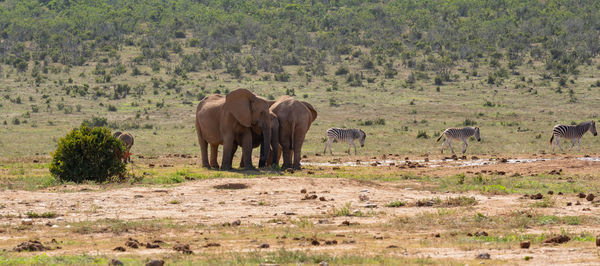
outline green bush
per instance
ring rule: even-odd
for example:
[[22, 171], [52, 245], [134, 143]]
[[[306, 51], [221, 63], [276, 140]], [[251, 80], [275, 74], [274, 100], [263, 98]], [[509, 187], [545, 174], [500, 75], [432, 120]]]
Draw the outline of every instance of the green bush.
[[122, 174], [126, 171], [125, 164], [120, 161], [124, 150], [122, 143], [112, 136], [111, 132], [106, 127], [100, 127], [90, 128], [86, 126], [82, 126], [78, 129], [74, 129], [64, 137], [59, 139], [57, 148], [53, 155], [53, 158], [49, 168], [52, 175], [63, 181], [70, 181], [79, 183], [86, 180], [90, 180], [98, 182], [104, 182], [110, 177]]

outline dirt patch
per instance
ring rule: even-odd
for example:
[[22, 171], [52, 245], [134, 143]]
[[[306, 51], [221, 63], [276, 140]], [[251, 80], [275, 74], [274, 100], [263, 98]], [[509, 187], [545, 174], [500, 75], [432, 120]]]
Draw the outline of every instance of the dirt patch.
[[230, 190], [245, 189], [249, 186], [243, 183], [226, 183], [228, 184], [223, 184], [214, 186], [213, 188], [218, 189], [232, 189]]

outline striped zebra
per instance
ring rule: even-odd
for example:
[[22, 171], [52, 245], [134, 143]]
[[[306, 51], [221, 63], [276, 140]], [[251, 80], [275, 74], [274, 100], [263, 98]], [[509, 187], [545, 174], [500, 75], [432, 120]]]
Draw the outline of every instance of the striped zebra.
[[323, 153], [326, 153], [327, 148], [329, 147], [330, 153], [333, 156], [331, 146], [332, 142], [337, 141], [347, 141], [349, 145], [347, 153], [350, 154], [351, 146], [354, 146], [355, 154], [357, 154], [356, 147], [354, 143], [355, 138], [359, 140], [361, 147], [364, 147], [364, 142], [366, 137], [366, 133], [360, 129], [346, 129], [334, 128], [330, 128], [326, 131], [326, 135], [328, 139]]
[[594, 120], [588, 122], [583, 122], [577, 125], [558, 125], [554, 126], [551, 139], [550, 138], [550, 143], [552, 146], [553, 153], [556, 146], [552, 144], [554, 139], [556, 136], [556, 143], [559, 147], [562, 152], [563, 150], [560, 144], [560, 137], [572, 140], [572, 144], [570, 150], [574, 147], [576, 141], [578, 145], [578, 151], [580, 151], [580, 140], [585, 133], [589, 130], [596, 137], [597, 133]]
[[481, 141], [480, 134], [480, 129], [477, 127], [467, 127], [463, 128], [448, 128], [438, 137], [437, 142], [445, 135], [445, 140], [442, 145], [441, 153], [443, 154], [445, 144], [448, 143], [448, 145], [451, 149], [452, 153], [454, 154], [453, 148], [451, 144], [452, 140], [463, 140], [464, 146], [462, 153], [465, 153], [468, 146], [467, 141], [468, 138], [474, 135], [476, 137], [477, 141]]

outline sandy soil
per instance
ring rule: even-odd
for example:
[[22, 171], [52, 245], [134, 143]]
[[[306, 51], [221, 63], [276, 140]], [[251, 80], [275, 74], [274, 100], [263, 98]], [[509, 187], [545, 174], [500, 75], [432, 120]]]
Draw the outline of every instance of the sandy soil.
[[[399, 182], [377, 182], [353, 180], [338, 178], [310, 178], [281, 176], [241, 179], [214, 179], [195, 181], [188, 181], [176, 186], [133, 187], [104, 190], [83, 185], [63, 188], [74, 192], [0, 190], [0, 226], [18, 226], [26, 212], [55, 212], [59, 217], [50, 219], [34, 219], [34, 224], [44, 224], [48, 222], [59, 225], [71, 222], [88, 221], [110, 218], [125, 220], [139, 220], [168, 218], [189, 223], [208, 225], [218, 225], [239, 220], [242, 225], [257, 224], [281, 226], [270, 222], [279, 218], [306, 217], [315, 221], [325, 219], [327, 224], [338, 225], [345, 221], [362, 225], [381, 224], [403, 216], [409, 217], [428, 212], [437, 212], [438, 208], [413, 206], [417, 200], [466, 196], [477, 198], [477, 205], [470, 207], [459, 207], [461, 212], [490, 216], [507, 214], [519, 209], [529, 209], [533, 200], [524, 198], [520, 195], [484, 195], [477, 193], [439, 193], [420, 190], [421, 184], [410, 180]], [[600, 168], [600, 163], [593, 157], [546, 156], [524, 158], [538, 160], [509, 159], [471, 158], [464, 160], [433, 158], [427, 162], [422, 158], [415, 158], [408, 165], [405, 158], [363, 158], [372, 161], [395, 160], [384, 165], [370, 162], [363, 167], [387, 168], [401, 172], [412, 171], [418, 174], [446, 176], [457, 173], [483, 173], [503, 171], [507, 175], [518, 173], [522, 175], [560, 171], [562, 175], [575, 174], [596, 174]], [[419, 257], [473, 259], [478, 253], [487, 252], [497, 259], [517, 259], [521, 261], [524, 256], [534, 256], [534, 263], [583, 264], [600, 263], [594, 243], [590, 243], [585, 246], [560, 246], [546, 245], [524, 251], [517, 247], [507, 248], [490, 248], [483, 244], [477, 249], [465, 249], [458, 247], [416, 248], [390, 249], [388, 253], [400, 256]], [[548, 215], [588, 215], [597, 217], [600, 209], [595, 205], [582, 199], [582, 205], [566, 206], [565, 202], [575, 202], [579, 200], [574, 194], [553, 196], [557, 202], [553, 208], [536, 208], [536, 212]], [[350, 203], [351, 211], [374, 212], [379, 214], [360, 217], [332, 217], [330, 212], [343, 207]], [[317, 249], [334, 252], [365, 248], [361, 245], [339, 245], [334, 247], [285, 247], [289, 249]], [[595, 235], [600, 233], [600, 228], [578, 227], [569, 227], [569, 232], [587, 232]], [[406, 201], [410, 206], [399, 208], [384, 207], [387, 203], [397, 200]], [[560, 232], [560, 228], [531, 229], [533, 233]], [[402, 236], [406, 238], [432, 238], [429, 231], [418, 235]], [[403, 238], [392, 236], [401, 232], [378, 231], [370, 233], [390, 235], [397, 240]], [[55, 252], [64, 253], [90, 251], [80, 247], [76, 251], [63, 250]], [[15, 235], [0, 235], [0, 239], [15, 240]], [[329, 166], [312, 164], [311, 168], [333, 168]], [[343, 164], [344, 160], [335, 160], [332, 164]], [[140, 249], [139, 254], [155, 251]], [[0, 248], [9, 249], [13, 247], [0, 244]], [[424, 166], [409, 167], [417, 163]], [[443, 229], [437, 228], [438, 232], [444, 233]], [[466, 165], [457, 165], [459, 161]]]

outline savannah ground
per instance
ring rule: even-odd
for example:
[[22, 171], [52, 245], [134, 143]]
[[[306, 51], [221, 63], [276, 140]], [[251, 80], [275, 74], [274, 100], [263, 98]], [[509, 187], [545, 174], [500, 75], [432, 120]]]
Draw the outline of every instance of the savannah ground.
[[[214, 171], [197, 168], [198, 158], [167, 154], [153, 158], [137, 158], [129, 171], [132, 179], [125, 182], [105, 184], [34, 184], [32, 180], [44, 180], [43, 173], [49, 158], [21, 158], [3, 162], [3, 188], [0, 196], [1, 234], [0, 255], [6, 264], [104, 264], [115, 258], [132, 265], [142, 264], [152, 259], [162, 259], [171, 264], [252, 264], [265, 263], [286, 264], [327, 262], [331, 264], [507, 264], [546, 263], [591, 265], [599, 262], [595, 241], [600, 223], [598, 200], [579, 198], [579, 193], [599, 195], [600, 188], [595, 175], [600, 168], [598, 155], [532, 155], [507, 158], [487, 156], [449, 159], [439, 156], [415, 156], [407, 158], [392, 155], [345, 157], [307, 157], [304, 170], [295, 172], [269, 171]], [[38, 240], [51, 250], [31, 252], [16, 252], [12, 249], [27, 240]], [[560, 244], [543, 242], [560, 234], [568, 236], [570, 241]], [[189, 244], [192, 255], [173, 250], [177, 244]], [[24, 179], [12, 171], [19, 167], [29, 176], [42, 175]], [[140, 242], [138, 249], [125, 244], [131, 238]], [[490, 254], [491, 260], [476, 259], [482, 253]], [[520, 243], [530, 241], [529, 249], [520, 249]], [[156, 242], [158, 248], [146, 248], [146, 244]], [[542, 194], [542, 199], [532, 199], [530, 195]], [[356, 160], [369, 164], [355, 167]], [[115, 251], [115, 247], [123, 247], [126, 251]], [[23, 224], [30, 218], [34, 224]]]
[[[264, 1], [257, 5], [224, 1], [205, 6], [197, 1], [141, 1], [123, 8], [124, 0], [104, 5], [68, 5], [69, 1], [6, 1], [0, 1], [2, 28], [0, 75], [0, 264], [105, 264], [114, 257], [129, 265], [140, 265], [152, 259], [163, 259], [169, 264], [286, 264], [327, 262], [331, 264], [600, 264], [596, 242], [600, 223], [598, 199], [580, 198], [578, 193], [600, 195], [600, 140], [588, 133], [582, 138], [582, 151], [554, 152], [548, 142], [553, 125], [598, 120], [600, 101], [600, 61], [597, 55], [597, 3], [546, 5], [546, 1], [514, 2], [449, 1], [440, 7], [436, 2], [389, 1], [307, 6]], [[194, 127], [195, 106], [206, 94], [222, 94], [242, 87], [274, 100], [285, 94], [310, 102], [319, 113], [306, 138], [302, 171], [256, 170], [217, 171], [199, 168], [200, 154]], [[47, 169], [58, 139], [84, 122], [134, 134], [133, 159], [125, 179], [103, 184], [60, 183]], [[436, 138], [446, 127], [479, 126], [482, 142], [470, 140], [466, 158], [444, 159]], [[323, 152], [326, 129], [330, 127], [362, 128], [367, 133], [366, 144], [356, 156], [343, 154], [348, 145], [335, 142], [333, 156]], [[19, 243], [36, 239], [51, 250], [14, 252]], [[543, 242], [561, 234], [571, 239], [561, 244]], [[188, 244], [193, 255], [172, 250], [178, 244]], [[131, 16], [100, 10], [114, 5], [118, 12], [132, 12]], [[141, 242], [137, 249], [125, 245], [130, 237]], [[162, 4], [165, 17], [157, 17], [151, 12]], [[529, 249], [519, 248], [524, 241], [531, 241]], [[215, 26], [201, 20], [215, 17]], [[489, 252], [491, 260], [475, 258]], [[159, 248], [145, 248], [147, 242]], [[457, 153], [462, 146], [454, 141]]]

